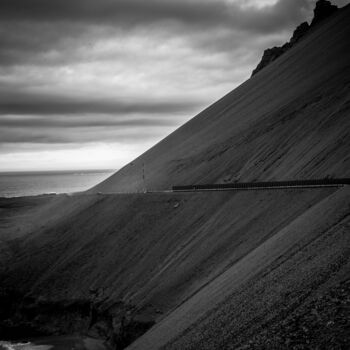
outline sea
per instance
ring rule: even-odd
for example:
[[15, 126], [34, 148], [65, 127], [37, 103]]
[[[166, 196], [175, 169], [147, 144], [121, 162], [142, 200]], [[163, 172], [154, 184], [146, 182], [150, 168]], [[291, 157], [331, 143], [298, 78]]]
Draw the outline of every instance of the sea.
[[81, 350], [107, 350], [107, 348], [104, 344], [103, 340], [99, 339], [96, 339], [84, 336], [82, 337], [73, 335], [67, 336], [53, 336], [33, 339], [30, 341], [13, 342], [9, 341], [0, 341], [0, 350], [68, 350], [72, 349]]
[[84, 191], [104, 180], [115, 172], [115, 170], [85, 170], [83, 171], [57, 171], [35, 172], [12, 172], [0, 173], [0, 197], [11, 197], [32, 196], [44, 194], [49, 194], [70, 193]]
[[16, 343], [14, 342], [0, 341], [0, 350], [49, 350], [53, 347], [49, 345], [37, 345], [33, 344], [30, 342], [20, 342]]

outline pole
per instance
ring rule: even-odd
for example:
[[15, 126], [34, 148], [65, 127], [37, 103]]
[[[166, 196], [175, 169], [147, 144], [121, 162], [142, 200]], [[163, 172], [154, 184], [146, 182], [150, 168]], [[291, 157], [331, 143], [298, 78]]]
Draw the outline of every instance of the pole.
[[146, 187], [145, 172], [145, 165], [146, 164], [142, 163], [142, 171], [143, 187], [143, 192], [146, 193]]

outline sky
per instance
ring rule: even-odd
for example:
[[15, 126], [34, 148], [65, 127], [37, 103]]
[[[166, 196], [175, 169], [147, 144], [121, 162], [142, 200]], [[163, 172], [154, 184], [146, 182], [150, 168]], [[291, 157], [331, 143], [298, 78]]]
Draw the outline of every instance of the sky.
[[[311, 19], [316, 0], [82, 0], [0, 0], [0, 171], [24, 171], [90, 169], [118, 169], [132, 160], [209, 105], [248, 79], [261, 57], [264, 49], [287, 42], [298, 23]], [[334, 5], [342, 6], [350, 2], [345, 0], [333, 0]]]

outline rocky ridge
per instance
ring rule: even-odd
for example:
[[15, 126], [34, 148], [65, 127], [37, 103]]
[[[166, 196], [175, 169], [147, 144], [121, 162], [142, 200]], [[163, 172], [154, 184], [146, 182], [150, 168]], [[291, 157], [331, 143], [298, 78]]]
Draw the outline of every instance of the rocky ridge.
[[294, 31], [290, 41], [281, 46], [278, 46], [271, 48], [266, 49], [264, 52], [261, 60], [255, 69], [253, 70], [252, 75], [253, 76], [268, 65], [279, 57], [291, 48], [307, 34], [311, 28], [323, 21], [336, 12], [338, 8], [336, 5], [331, 4], [331, 2], [326, 0], [319, 0], [316, 4], [314, 11], [314, 16], [312, 20], [310, 25], [306, 22], [301, 23]]

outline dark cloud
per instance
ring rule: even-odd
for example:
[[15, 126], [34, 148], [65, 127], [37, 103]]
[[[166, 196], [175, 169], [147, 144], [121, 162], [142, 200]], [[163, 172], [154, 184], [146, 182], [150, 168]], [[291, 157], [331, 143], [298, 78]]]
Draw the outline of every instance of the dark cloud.
[[162, 21], [169, 20], [192, 25], [206, 25], [211, 24], [216, 26], [227, 25], [245, 28], [249, 30], [257, 29], [262, 30], [283, 25], [299, 16], [305, 7], [309, 7], [310, 0], [279, 0], [277, 4], [258, 9], [252, 7], [243, 8], [237, 4], [222, 1], [184, 0], [173, 1], [169, 0], [151, 0], [147, 1], [141, 0], [76, 0], [72, 1], [52, 0], [2, 0], [0, 7], [0, 18], [7, 21], [76, 21], [94, 23], [107, 23], [117, 26], [142, 25]]
[[22, 21], [18, 20], [10, 21], [0, 19], [0, 65], [22, 64], [35, 63], [43, 63], [48, 58], [41, 59], [43, 54], [47, 54], [50, 51], [54, 50], [61, 54], [61, 62], [65, 60], [69, 61], [71, 57], [63, 58], [68, 51], [78, 45], [80, 40], [84, 40], [84, 36], [88, 36], [90, 31], [89, 27], [72, 23], [53, 24], [52, 22]]
[[[186, 0], [173, 1], [167, 0], [152, 0], [148, 1], [138, 0], [76, 0], [72, 1], [52, 0], [1, 0], [0, 5], [0, 18], [2, 30], [0, 34], [0, 63], [9, 65], [13, 62], [24, 62], [28, 56], [37, 57], [39, 53], [51, 50], [62, 51], [66, 53], [77, 44], [77, 39], [86, 44], [93, 43], [106, 36], [106, 30], [111, 35], [117, 30], [132, 30], [138, 29], [143, 31], [147, 28], [156, 28], [170, 36], [189, 27], [193, 30], [205, 30], [210, 38], [210, 32], [214, 32], [221, 28], [259, 33], [269, 33], [287, 28], [301, 21], [312, 6], [312, 0], [280, 0], [273, 6], [267, 6], [261, 9], [257, 9], [253, 7], [243, 8], [237, 4], [220, 1]], [[154, 30], [150, 35], [156, 35]]]
[[88, 96], [85, 98], [60, 95], [48, 95], [35, 93], [7, 92], [2, 92], [0, 99], [0, 115], [45, 115], [76, 114], [108, 114], [121, 115], [139, 113], [146, 114], [168, 114], [181, 113], [195, 110], [201, 104], [196, 101], [175, 101], [177, 100], [165, 101], [147, 100], [142, 97], [134, 101], [127, 101], [126, 99], [119, 101], [108, 99], [98, 99]]
[[[15, 128], [11, 127], [1, 127], [0, 134], [1, 144], [28, 144], [28, 143], [48, 145], [53, 144], [76, 144], [97, 142], [101, 142], [101, 137], [104, 143], [113, 142], [130, 144], [130, 142], [135, 143], [142, 143], [149, 139], [153, 139], [162, 134], [166, 130], [170, 131], [174, 128], [168, 125], [164, 126], [158, 123], [149, 128], [142, 125], [114, 126], [81, 126], [77, 128], [64, 127], [64, 132], [60, 132], [59, 128], [46, 127], [42, 126], [40, 128], [36, 127], [24, 127], [19, 126]], [[139, 136], [142, 132], [142, 137]]]
[[[316, 0], [278, 0], [276, 4], [261, 8], [249, 7], [243, 7], [234, 2], [199, 0], [180, 0], [176, 1], [168, 0], [76, 0], [72, 1], [52, 0], [1, 0], [0, 5], [0, 24], [2, 29], [0, 33], [0, 65], [22, 64], [36, 62], [43, 64], [67, 63], [76, 59], [76, 51], [77, 47], [93, 45], [101, 39], [114, 36], [121, 31], [139, 31], [138, 35], [147, 35], [159, 37], [160, 42], [174, 35], [183, 35], [190, 37], [205, 30], [208, 42], [220, 41], [222, 47], [229, 47], [229, 42], [226, 35], [218, 40], [218, 33], [225, 31], [233, 36], [238, 30], [246, 33], [241, 42], [247, 41], [247, 35], [265, 35], [292, 28], [306, 18], [310, 14]], [[77, 58], [83, 60], [89, 60], [87, 56]], [[194, 44], [197, 37], [193, 36]], [[337, 0], [341, 3], [346, 0]]]
[[[93, 45], [102, 38], [111, 37], [118, 31], [125, 31], [140, 30], [144, 35], [159, 36], [161, 41], [170, 36], [179, 35], [191, 36], [197, 31], [205, 30], [208, 40], [217, 41], [218, 31], [223, 30], [232, 35], [238, 31], [258, 35], [275, 33], [285, 29], [289, 30], [309, 16], [316, 0], [278, 0], [275, 4], [259, 8], [248, 6], [242, 6], [238, 3], [225, 1], [193, 0], [180, 0], [176, 1], [168, 0], [76, 0], [72, 1], [52, 0], [1, 0], [0, 5], [0, 65], [22, 64], [37, 60], [41, 64], [74, 60], [77, 47]], [[219, 40], [226, 47], [229, 42], [226, 38]], [[344, 4], [347, 0], [336, 0], [337, 3]], [[243, 43], [248, 37], [241, 37]], [[152, 31], [145, 34], [147, 28]]]
[[116, 116], [96, 115], [92, 117], [86, 116], [75, 117], [77, 116], [57, 116], [45, 118], [46, 117], [20, 117], [14, 118], [10, 116], [5, 117], [0, 115], [0, 128], [10, 128], [14, 129], [17, 128], [24, 129], [63, 128], [110, 127], [143, 127], [169, 126], [176, 125], [177, 121], [175, 121], [173, 115], [163, 116], [162, 118], [152, 117], [137, 117], [131, 118], [127, 116]]

